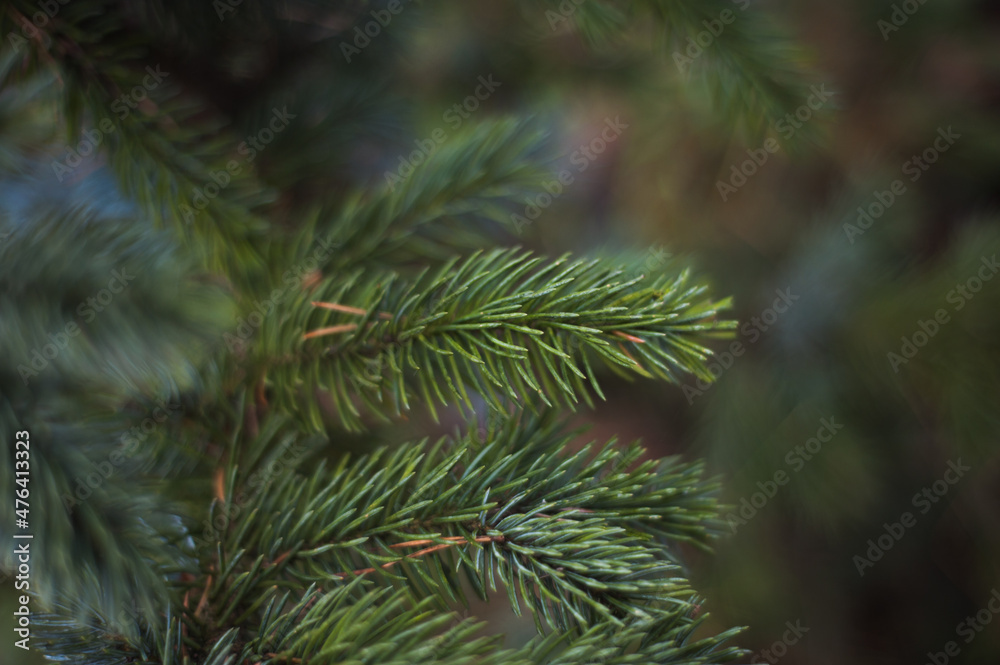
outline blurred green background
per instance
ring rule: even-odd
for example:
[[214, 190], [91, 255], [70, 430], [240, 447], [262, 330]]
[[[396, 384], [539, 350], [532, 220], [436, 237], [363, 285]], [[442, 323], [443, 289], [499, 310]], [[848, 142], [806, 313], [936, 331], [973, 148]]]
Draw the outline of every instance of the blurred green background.
[[[753, 2], [748, 11], [768, 10], [798, 38], [824, 100], [803, 98], [802, 127], [772, 125], [764, 137], [737, 131], [701, 90], [681, 76], [670, 51], [651, 48], [641, 33], [595, 51], [576, 34], [541, 21], [525, 30], [525, 15], [512, 3], [428, 3], [406, 10], [359, 58], [391, 58], [399, 115], [386, 120], [386, 134], [398, 139], [399, 150], [311, 153], [308, 146], [286, 145], [284, 159], [306, 170], [331, 159], [349, 163], [353, 179], [379, 182], [404, 150], [455, 119], [447, 111], [473, 93], [482, 75], [500, 84], [463, 123], [503, 113], [529, 114], [550, 129], [557, 158], [552, 173], [571, 168], [575, 181], [520, 232], [497, 236], [553, 255], [568, 251], [648, 250], [650, 271], [663, 261], [659, 246], [689, 259], [720, 293], [735, 296], [738, 356], [719, 343], [719, 379], [712, 386], [611, 382], [606, 403], [576, 418], [600, 437], [641, 438], [654, 453], [704, 457], [723, 480], [732, 528], [710, 557], [693, 551], [688, 559], [715, 626], [748, 625], [740, 644], [754, 651], [753, 662], [890, 664], [925, 663], [955, 641], [951, 663], [1000, 663], [1000, 619], [987, 606], [1000, 581], [1000, 281], [990, 267], [1000, 248], [1000, 6], [991, 2], [927, 0], [897, 30], [887, 31], [894, 3]], [[582, 169], [572, 156], [616, 120], [622, 131]], [[513, 641], [525, 634], [505, 611], [484, 607]], [[351, 95], [353, 82], [326, 81], [311, 88], [313, 95]], [[0, 663], [34, 663], [5, 639], [0, 642]], [[3, 634], [10, 636], [11, 582], [3, 582]], [[859, 562], [880, 539], [889, 545], [870, 566]], [[301, 182], [277, 170], [268, 173], [272, 183]], [[953, 484], [948, 462], [969, 467]], [[860, 225], [858, 207], [876, 214]], [[935, 502], [913, 497], [929, 487]], [[809, 443], [832, 420], [838, 427]], [[733, 168], [748, 174], [737, 188]], [[909, 511], [913, 526], [896, 527]], [[961, 624], [978, 613], [975, 629]]]

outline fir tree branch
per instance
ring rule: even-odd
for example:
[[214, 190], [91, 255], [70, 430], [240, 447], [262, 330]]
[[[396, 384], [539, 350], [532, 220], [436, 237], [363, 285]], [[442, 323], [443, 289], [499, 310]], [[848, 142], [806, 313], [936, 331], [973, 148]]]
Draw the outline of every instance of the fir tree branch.
[[[101, 162], [89, 153], [101, 151], [122, 188], [159, 225], [173, 230], [205, 267], [223, 271], [237, 282], [264, 265], [255, 239], [265, 228], [264, 222], [249, 211], [269, 200], [269, 193], [251, 174], [251, 167], [245, 163], [237, 172], [226, 167], [234, 161], [239, 140], [226, 132], [224, 120], [207, 112], [200, 101], [188, 99], [170, 79], [170, 71], [161, 71], [159, 62], [148, 62], [126, 27], [114, 0], [93, 0], [61, 6], [29, 48], [23, 48], [23, 63], [16, 76], [21, 78], [53, 70], [63, 89], [53, 103], [65, 123], [67, 147], [83, 144], [91, 148], [82, 158], [94, 160], [93, 167]], [[81, 175], [63, 154], [50, 167], [59, 181], [72, 181]], [[31, 16], [39, 10], [35, 4], [19, 2]], [[14, 22], [13, 29], [20, 33], [22, 27]]]
[[[92, 665], [135, 663], [219, 665], [361, 663], [722, 663], [739, 653], [719, 646], [732, 632], [695, 641], [697, 601], [679, 562], [679, 543], [705, 547], [721, 529], [712, 482], [698, 464], [646, 461], [639, 446], [575, 446], [552, 422], [505, 415], [511, 404], [572, 406], [600, 395], [600, 370], [676, 381], [687, 372], [709, 381], [707, 341], [732, 331], [704, 286], [677, 269], [646, 277], [627, 262], [548, 260], [510, 249], [446, 260], [489, 244], [491, 230], [539, 189], [542, 135], [512, 118], [464, 127], [408, 171], [405, 153], [375, 185], [356, 190], [359, 125], [371, 128], [372, 93], [394, 73], [378, 70], [376, 48], [366, 63], [315, 67], [329, 87], [282, 80], [307, 61], [338, 51], [334, 40], [367, 10], [342, 3], [244, 6], [216, 23], [216, 5], [192, 0], [75, 0], [60, 6], [25, 44], [12, 43], [39, 7], [36, 0], [11, 0], [0, 24], [15, 50], [0, 57], [0, 80], [32, 103], [9, 105], [10, 126], [32, 128], [26, 114], [60, 117], [69, 147], [100, 128], [100, 148], [120, 187], [94, 179], [136, 218], [99, 214], [65, 194], [73, 209], [15, 204], [0, 222], [16, 237], [0, 248], [0, 491], [11, 495], [12, 432], [31, 430], [35, 478], [32, 497], [47, 543], [37, 556], [37, 596], [53, 613], [33, 616], [33, 628], [51, 656]], [[397, 446], [292, 473], [324, 437], [319, 390], [328, 392], [342, 424], [358, 430], [373, 417], [400, 416], [415, 402], [494, 408], [487, 431]], [[245, 304], [280, 270], [304, 260], [318, 241], [328, 253], [295, 284], [308, 287], [272, 308], [248, 353], [216, 354], [220, 331], [234, 328], [229, 298], [181, 259], [170, 242], [144, 225], [146, 218], [175, 232], [198, 265], [223, 273]], [[742, 21], [718, 39], [721, 89], [741, 114], [769, 116], [788, 101], [785, 79]], [[474, 594], [484, 599], [502, 587], [514, 609], [530, 608], [542, 635], [524, 649], [506, 650], [446, 609]], [[138, 267], [134, 284], [52, 362], [47, 374], [26, 378], [18, 364], [75, 318], [73, 308], [103, 288], [120, 259]], [[118, 451], [119, 436], [151, 412], [133, 413], [156, 395], [183, 401], [183, 418], [166, 417], [87, 498], [69, 497], [80, 476]], [[241, 129], [256, 130], [276, 99], [301, 101], [303, 122], [268, 150], [266, 162], [232, 168]], [[688, 0], [644, 0], [632, 16], [656, 16], [683, 40], [724, 5], [718, 0], [696, 7]], [[615, 3], [594, 0], [578, 8], [580, 24], [621, 25]], [[265, 182], [285, 189], [268, 225], [256, 215], [273, 199]], [[141, 86], [144, 98], [115, 109], [116, 100]], [[30, 161], [19, 155], [0, 164], [15, 171]], [[0, 147], [26, 150], [6, 131]], [[221, 188], [198, 206], [194, 191]], [[154, 86], [147, 65], [167, 73]]]
[[[301, 384], [329, 391], [347, 428], [360, 428], [363, 422], [356, 399], [371, 413], [384, 417], [408, 410], [413, 397], [421, 397], [436, 417], [435, 404], [459, 403], [471, 411], [475, 392], [499, 410], [508, 399], [530, 406], [534, 400], [574, 407], [581, 398], [590, 403], [590, 391], [602, 396], [594, 367], [607, 366], [626, 376], [636, 374], [675, 382], [685, 372], [711, 382], [706, 362], [711, 353], [703, 344], [714, 336], [724, 336], [735, 324], [716, 317], [729, 303], [707, 299], [705, 285], [690, 285], [688, 274], [629, 277], [627, 272], [596, 261], [547, 261], [516, 250], [495, 251], [446, 264], [437, 273], [406, 284], [392, 276], [371, 278], [357, 274], [347, 279], [332, 279], [289, 306], [287, 314], [264, 323], [260, 338], [262, 342], [251, 362], [265, 368], [280, 408], [305, 415], [319, 429], [321, 420], [315, 400], [301, 397]], [[341, 311], [345, 305], [366, 312], [363, 316]], [[315, 307], [312, 302], [335, 303], [336, 307]]]
[[[10, 239], [0, 245], [0, 431], [0, 489], [11, 497], [15, 490], [14, 431], [31, 432], [32, 524], [47, 542], [34, 552], [32, 589], [44, 603], [61, 593], [77, 599], [82, 605], [111, 616], [126, 601], [135, 602], [147, 615], [163, 605], [166, 583], [149, 562], [167, 560], [182, 568], [186, 563], [179, 547], [181, 503], [166, 491], [163, 476], [152, 472], [154, 442], [164, 438], [182, 410], [178, 393], [200, 387], [199, 371], [227, 323], [228, 300], [220, 290], [204, 282], [165, 233], [153, 231], [141, 218], [124, 217], [93, 202], [54, 198], [46, 187], [36, 191], [26, 186], [20, 191], [20, 205], [5, 204], [0, 229], [14, 229]], [[14, 522], [14, 502], [4, 501], [1, 532], [6, 536]]]
[[[404, 446], [393, 452], [380, 451], [329, 471], [320, 468], [303, 481], [291, 476], [279, 480], [245, 508], [249, 519], [223, 538], [220, 585], [212, 591], [215, 618], [241, 615], [241, 598], [254, 598], [253, 588], [262, 592], [282, 578], [330, 586], [347, 577], [376, 573], [418, 587], [431, 585], [461, 596], [464, 592], [454, 572], [463, 569], [475, 592], [484, 597], [499, 577], [515, 607], [524, 603], [551, 625], [566, 627], [597, 620], [617, 621], [626, 616], [659, 614], [687, 601], [691, 593], [672, 560], [669, 547], [678, 542], [704, 543], [720, 529], [713, 496], [717, 486], [702, 479], [700, 466], [679, 464], [674, 460], [638, 463], [644, 451], [634, 445], [622, 451], [609, 443], [595, 454], [589, 446], [569, 456], [562, 453], [570, 439], [553, 425], [513, 422], [481, 439], [473, 432], [451, 442]], [[217, 547], [211, 540], [203, 545], [207, 554]]]
[[433, 150], [416, 161], [408, 156], [414, 151], [411, 147], [389, 164], [378, 186], [353, 195], [336, 214], [323, 212], [320, 218], [333, 217], [328, 227], [321, 226], [314, 232], [325, 234], [327, 241], [338, 248], [323, 265], [327, 274], [348, 272], [360, 265], [398, 268], [418, 259], [423, 266], [429, 261], [441, 261], [461, 251], [483, 246], [486, 230], [476, 228], [478, 222], [509, 223], [510, 208], [526, 205], [531, 195], [539, 191], [544, 172], [540, 153], [544, 136], [529, 123], [509, 118], [480, 123], [447, 137], [439, 147], [432, 138]]
[[98, 621], [82, 626], [65, 622], [52, 613], [34, 618], [48, 646], [75, 657], [83, 665], [119, 665], [125, 661], [162, 665], [178, 661], [182, 653], [198, 665], [271, 665], [303, 663], [322, 665], [352, 662], [386, 665], [436, 664], [551, 665], [637, 665], [644, 662], [665, 665], [713, 665], [729, 662], [746, 653], [736, 648], [721, 646], [737, 634], [737, 629], [697, 639], [693, 635], [703, 624], [706, 614], [693, 619], [685, 607], [653, 620], [634, 618], [624, 624], [600, 621], [580, 630], [542, 635], [520, 649], [501, 649], [498, 636], [481, 637], [482, 624], [436, 609], [430, 597], [417, 602], [407, 590], [386, 588], [365, 591], [356, 581], [325, 593], [311, 587], [299, 598], [288, 592], [278, 595], [273, 588], [267, 594], [259, 624], [254, 627], [225, 630], [202, 643], [188, 644], [178, 628], [181, 622], [168, 611], [162, 619], [166, 629], [147, 633], [135, 641], [104, 633]]

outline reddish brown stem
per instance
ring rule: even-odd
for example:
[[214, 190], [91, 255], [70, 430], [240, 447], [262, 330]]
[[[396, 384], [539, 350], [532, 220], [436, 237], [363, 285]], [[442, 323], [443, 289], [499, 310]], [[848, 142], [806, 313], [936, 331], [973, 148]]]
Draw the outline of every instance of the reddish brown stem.
[[[379, 566], [382, 569], [387, 569], [399, 563], [406, 558], [413, 558], [445, 549], [464, 542], [469, 542], [465, 537], [449, 537], [447, 543], [439, 543], [431, 547], [425, 548], [407, 555], [401, 559], [388, 562]], [[349, 575], [364, 575], [374, 572], [379, 568], [368, 568], [355, 570], [350, 573], [341, 573], [337, 575], [340, 577], [345, 577]], [[474, 539], [475, 542], [503, 542], [503, 536], [482, 536]], [[426, 542], [435, 542], [433, 541], [409, 541], [406, 543], [400, 543], [395, 546], [408, 546]]]
[[621, 337], [629, 341], [639, 344], [646, 344], [645, 340], [635, 336], [625, 333], [621, 331], [614, 331], [613, 334], [617, 336]]
[[213, 577], [209, 575], [204, 589], [194, 614], [195, 618], [200, 619], [207, 604], [209, 590], [213, 581]]
[[325, 335], [352, 331], [357, 328], [357, 324], [341, 324], [339, 325], [323, 328], [304, 334], [302, 339], [308, 339]]
[[215, 470], [214, 483], [215, 497], [221, 502], [225, 502], [224, 473], [224, 469], [220, 467]]
[[[351, 306], [344, 305], [337, 303], [329, 303], [318, 301], [311, 301], [311, 305], [318, 307], [346, 313], [364, 316], [368, 314], [367, 310]], [[388, 320], [392, 319], [392, 315], [385, 312], [381, 312], [377, 315], [384, 320]]]

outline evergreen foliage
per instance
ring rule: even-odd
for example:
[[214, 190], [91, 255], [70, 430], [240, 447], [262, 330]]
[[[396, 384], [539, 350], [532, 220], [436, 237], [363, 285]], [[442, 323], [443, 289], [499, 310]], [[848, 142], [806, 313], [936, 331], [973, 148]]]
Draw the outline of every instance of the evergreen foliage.
[[[404, 13], [379, 49], [345, 64], [336, 45], [365, 16], [355, 3], [307, 2], [254, 4], [72, 0], [31, 30], [36, 3], [13, 0], [4, 4], [0, 149], [5, 176], [0, 231], [0, 410], [3, 541], [11, 539], [15, 431], [30, 431], [33, 559], [34, 647], [73, 663], [576, 663], [722, 663], [739, 657], [730, 632], [695, 634], [707, 618], [683, 568], [681, 544], [705, 548], [720, 530], [715, 486], [699, 464], [647, 459], [638, 445], [583, 446], [558, 421], [582, 402], [592, 407], [606, 372], [678, 383], [685, 374], [710, 382], [708, 343], [734, 329], [705, 283], [674, 262], [651, 269], [634, 259], [546, 258], [518, 248], [482, 249], [510, 242], [502, 227], [539, 189], [550, 158], [539, 123], [516, 117], [471, 122], [403, 177], [358, 172], [351, 161], [404, 135], [391, 89], [393, 46], [413, 19]], [[720, 67], [704, 65], [721, 109], [753, 128], [798, 98], [799, 79], [747, 20], [726, 33]], [[648, 16], [678, 45], [726, 3], [642, 2], [637, 15], [605, 1], [580, 4], [576, 21], [596, 42], [636, 28]], [[474, 597], [504, 602], [531, 612], [540, 635], [526, 646], [508, 648], [454, 609]], [[457, 408], [466, 423], [449, 436], [392, 445], [386, 429], [411, 413], [444, 414]], [[290, 119], [252, 159], [239, 147], [277, 114]], [[346, 430], [361, 432], [365, 453], [345, 455]]]

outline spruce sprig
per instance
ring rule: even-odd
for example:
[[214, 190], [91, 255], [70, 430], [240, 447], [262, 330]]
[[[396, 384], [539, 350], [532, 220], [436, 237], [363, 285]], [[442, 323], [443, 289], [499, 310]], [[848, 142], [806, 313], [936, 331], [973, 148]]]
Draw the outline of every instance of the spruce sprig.
[[528, 407], [539, 403], [574, 408], [581, 399], [590, 405], [592, 392], [602, 397], [596, 367], [608, 367], [625, 376], [636, 375], [675, 382], [687, 371], [709, 381], [707, 339], [726, 335], [735, 323], [718, 318], [729, 302], [709, 299], [705, 284], [692, 284], [689, 273], [646, 275], [593, 260], [563, 258], [548, 260], [514, 249], [478, 253], [408, 281], [389, 273], [375, 277], [359, 272], [343, 279], [331, 278], [289, 307], [287, 313], [264, 323], [252, 365], [265, 373], [281, 407], [308, 417], [320, 429], [321, 417], [314, 400], [301, 398], [303, 388], [330, 391], [342, 424], [355, 430], [363, 425], [363, 411], [386, 418], [407, 411], [416, 396], [437, 416], [437, 405], [456, 403], [474, 411], [473, 394], [478, 394], [493, 408], [502, 409], [507, 399]]

